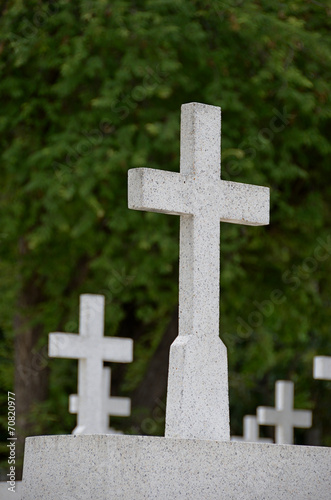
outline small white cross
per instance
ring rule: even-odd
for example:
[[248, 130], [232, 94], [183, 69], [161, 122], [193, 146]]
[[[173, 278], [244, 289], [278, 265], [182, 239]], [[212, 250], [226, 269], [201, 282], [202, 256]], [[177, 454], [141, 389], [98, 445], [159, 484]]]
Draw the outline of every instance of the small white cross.
[[128, 200], [130, 209], [180, 215], [179, 323], [179, 335], [171, 347], [169, 365], [165, 435], [168, 437], [229, 440], [229, 415], [227, 357], [226, 348], [219, 338], [220, 221], [249, 225], [264, 225], [269, 223], [269, 188], [220, 180], [220, 156], [221, 108], [198, 103], [190, 103], [182, 106], [181, 127], [180, 173], [143, 168], [130, 170], [128, 181]]
[[232, 436], [231, 441], [254, 442], [269, 443], [273, 443], [272, 439], [268, 438], [263, 438], [259, 437], [259, 427], [256, 416], [250, 415], [246, 415], [243, 420], [243, 436]]
[[315, 356], [314, 359], [314, 378], [316, 379], [327, 380], [331, 380], [331, 356]]
[[[116, 397], [110, 397], [111, 379], [111, 369], [107, 367], [104, 367], [103, 372], [103, 407], [104, 429], [102, 433], [107, 434], [120, 433], [119, 431], [115, 431], [113, 428], [109, 428], [109, 416], [129, 416], [131, 412], [131, 402], [130, 398]], [[79, 413], [79, 396], [75, 394], [76, 395], [70, 395], [69, 400], [69, 412], [73, 414]], [[85, 428], [77, 426], [72, 432], [74, 434], [85, 434]]]
[[293, 409], [294, 393], [294, 384], [290, 381], [276, 381], [275, 396], [276, 408], [266, 407], [257, 407], [257, 420], [259, 425], [270, 425], [276, 427], [275, 438], [275, 442], [278, 444], [293, 444], [293, 428], [310, 428], [312, 424], [312, 412], [308, 410], [297, 410]]
[[80, 311], [79, 334], [55, 333], [49, 333], [49, 356], [63, 358], [78, 359], [78, 399], [73, 401], [77, 416], [77, 431], [85, 433], [105, 433], [105, 416], [112, 404], [112, 397], [105, 404], [105, 386], [103, 361], [127, 363], [131, 362], [133, 358], [133, 339], [126, 338], [104, 337], [104, 296], [85, 294], [80, 296]]

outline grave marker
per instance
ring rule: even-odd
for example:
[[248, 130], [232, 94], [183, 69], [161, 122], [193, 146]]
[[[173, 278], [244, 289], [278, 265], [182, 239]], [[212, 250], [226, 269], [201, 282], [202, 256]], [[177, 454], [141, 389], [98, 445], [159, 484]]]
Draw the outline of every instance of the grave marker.
[[294, 393], [294, 384], [290, 381], [277, 381], [276, 383], [275, 396], [276, 408], [266, 407], [257, 407], [257, 420], [259, 425], [270, 425], [276, 427], [275, 438], [275, 442], [278, 444], [293, 444], [293, 428], [310, 428], [312, 424], [312, 412], [308, 410], [297, 410], [293, 409]]
[[79, 334], [55, 333], [49, 333], [49, 356], [73, 359], [78, 359], [78, 394], [71, 399], [70, 408], [77, 413], [77, 426], [74, 432], [81, 433], [105, 433], [106, 425], [106, 416], [110, 409], [116, 409], [120, 403], [123, 412], [127, 406], [127, 401], [118, 402], [116, 398], [106, 398], [105, 389], [105, 378], [107, 371], [103, 366], [104, 361], [112, 362], [129, 363], [133, 358], [133, 339], [126, 338], [104, 337], [104, 296], [85, 294], [80, 296], [80, 311]]
[[[171, 350], [166, 438], [150, 436], [83, 435], [79, 436], [40, 436], [27, 438], [25, 446], [23, 494], [25, 500], [91, 500], [114, 500], [165, 499], [180, 500], [184, 498], [211, 500], [226, 498], [241, 500], [264, 498], [271, 500], [314, 499], [330, 498], [331, 484], [331, 449], [327, 447], [268, 445], [257, 443], [229, 443], [228, 427], [227, 372], [226, 350], [218, 337], [218, 323], [206, 313], [216, 311], [218, 318], [218, 281], [213, 275], [218, 270], [219, 242], [210, 232], [218, 230], [214, 194], [221, 194], [220, 180], [215, 177], [206, 188], [208, 176], [199, 170], [199, 161], [195, 162], [198, 174], [186, 174], [183, 160], [180, 174], [161, 172], [152, 173], [152, 185], [144, 185], [150, 172], [130, 173], [129, 205], [137, 209], [142, 206], [167, 212], [170, 208], [181, 215], [180, 333]], [[209, 139], [219, 120], [219, 109], [198, 104], [190, 104], [183, 107], [182, 133], [187, 128], [191, 113], [192, 120], [190, 138], [182, 137], [182, 153], [184, 157], [185, 143], [189, 142], [189, 153], [195, 159], [207, 154]], [[205, 303], [200, 294], [206, 291], [212, 304]], [[170, 433], [180, 437], [185, 434], [188, 439], [171, 439]], [[209, 250], [206, 236], [210, 237], [212, 256], [208, 255]], [[204, 203], [200, 213], [190, 213]], [[206, 133], [196, 136], [203, 124]], [[215, 117], [215, 123], [211, 127], [209, 114]], [[208, 289], [209, 271], [212, 276], [210, 281], [212, 290]], [[238, 204], [228, 209], [239, 212]], [[225, 183], [225, 190], [236, 183]], [[210, 213], [210, 219], [205, 220], [202, 215]], [[178, 426], [173, 418], [177, 415], [179, 422]], [[254, 220], [264, 222], [254, 214]], [[206, 164], [213, 173], [213, 165]], [[266, 212], [267, 196], [263, 205]], [[174, 383], [179, 383], [179, 389], [174, 388]], [[197, 436], [202, 439], [190, 439]]]
[[249, 225], [264, 225], [269, 223], [269, 188], [220, 180], [220, 155], [221, 108], [198, 103], [190, 103], [182, 106], [181, 131], [180, 173], [143, 168], [129, 170], [128, 195], [129, 209], [180, 215], [179, 323], [179, 335], [170, 349], [165, 437], [229, 440], [228, 372], [226, 347], [219, 339], [220, 221]]

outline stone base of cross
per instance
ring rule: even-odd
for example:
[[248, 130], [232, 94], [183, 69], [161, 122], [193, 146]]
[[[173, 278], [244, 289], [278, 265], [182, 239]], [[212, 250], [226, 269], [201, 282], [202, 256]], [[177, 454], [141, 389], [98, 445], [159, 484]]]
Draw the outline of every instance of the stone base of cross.
[[190, 103], [182, 106], [181, 121], [180, 173], [141, 168], [129, 170], [128, 199], [130, 209], [180, 215], [179, 310], [179, 334], [170, 351], [165, 436], [171, 438], [190, 438], [228, 441], [230, 437], [229, 426], [228, 373], [226, 348], [219, 338], [220, 221], [255, 226], [269, 224], [269, 188], [221, 180], [221, 150], [220, 146], [221, 132], [221, 108], [198, 103]]
[[188, 439], [213, 439], [223, 441], [229, 440], [228, 374], [227, 349], [221, 340], [215, 336], [208, 338], [190, 335], [179, 335], [170, 348], [165, 437], [184, 437]]

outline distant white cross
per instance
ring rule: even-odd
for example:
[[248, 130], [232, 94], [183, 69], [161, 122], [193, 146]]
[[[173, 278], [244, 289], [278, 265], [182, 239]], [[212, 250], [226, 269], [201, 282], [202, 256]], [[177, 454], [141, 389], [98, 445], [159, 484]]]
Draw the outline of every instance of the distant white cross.
[[268, 443], [273, 443], [272, 439], [268, 438], [263, 438], [259, 437], [259, 427], [256, 416], [250, 415], [246, 415], [243, 420], [243, 436], [232, 436], [231, 441], [255, 442]]
[[314, 359], [314, 378], [316, 379], [327, 380], [331, 380], [331, 356], [315, 356]]
[[220, 221], [251, 225], [264, 225], [269, 223], [269, 188], [261, 187], [221, 180], [220, 154], [221, 108], [197, 103], [182, 105], [181, 129], [180, 173], [143, 168], [129, 170], [128, 194], [129, 208], [169, 214], [180, 215], [179, 327], [179, 335], [173, 344], [170, 353], [166, 418], [166, 437], [229, 440], [229, 417], [227, 360], [226, 348], [219, 338]]
[[49, 333], [49, 356], [63, 358], [78, 359], [78, 396], [72, 400], [71, 407], [77, 414], [77, 430], [81, 433], [105, 433], [105, 417], [110, 408], [114, 408], [112, 398], [107, 400], [105, 390], [107, 390], [104, 378], [107, 372], [103, 366], [103, 361], [129, 363], [133, 358], [133, 339], [126, 338], [104, 337], [104, 296], [85, 294], [80, 296], [80, 311], [79, 334], [55, 333]]
[[[111, 379], [111, 371], [109, 367], [104, 367], [103, 372], [103, 392], [102, 390], [103, 398], [103, 427], [104, 429], [102, 433], [106, 434], [119, 433], [112, 428], [109, 428], [109, 416], [129, 416], [131, 412], [131, 402], [130, 398], [116, 397], [110, 397]], [[69, 412], [73, 414], [79, 413], [79, 395], [70, 395], [69, 400]], [[72, 433], [75, 434], [81, 434], [85, 432], [84, 428], [77, 426]]]
[[270, 425], [276, 427], [275, 438], [275, 442], [278, 444], [293, 444], [293, 428], [310, 428], [312, 424], [312, 412], [308, 410], [297, 410], [293, 409], [294, 395], [294, 384], [290, 381], [277, 381], [275, 389], [275, 398], [276, 406], [275, 408], [267, 407], [257, 407], [257, 420], [259, 425]]

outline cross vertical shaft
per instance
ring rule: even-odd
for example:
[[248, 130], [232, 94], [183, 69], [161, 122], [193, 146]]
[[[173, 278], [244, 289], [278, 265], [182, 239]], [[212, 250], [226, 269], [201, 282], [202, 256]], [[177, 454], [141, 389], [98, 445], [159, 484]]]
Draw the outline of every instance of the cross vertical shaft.
[[[212, 206], [208, 207], [208, 194], [200, 190], [197, 194], [195, 202], [201, 202], [196, 214], [182, 216], [180, 222], [180, 258], [179, 281], [179, 335], [196, 334], [200, 336], [207, 335], [219, 335], [219, 322], [220, 228], [220, 222], [218, 213], [214, 211]], [[180, 170], [181, 174], [193, 176], [195, 180], [202, 177], [218, 182], [221, 174], [220, 153], [221, 109], [217, 107], [201, 105], [196, 103], [192, 105], [183, 105], [181, 117], [181, 139]]]
[[109, 427], [105, 425], [105, 420], [109, 414], [109, 401], [110, 369], [108, 373], [108, 380], [105, 385], [105, 369], [103, 365], [103, 361], [114, 362], [131, 362], [133, 355], [133, 340], [126, 338], [104, 337], [104, 296], [88, 294], [80, 295], [79, 334], [70, 334], [55, 332], [49, 334], [49, 356], [73, 359], [78, 359], [78, 390], [77, 395], [72, 395], [70, 399], [69, 410], [77, 415], [77, 425], [73, 433], [106, 433]]
[[219, 262], [220, 248], [220, 223], [217, 217], [212, 217], [208, 220], [203, 216], [182, 216], [180, 223], [180, 258], [179, 281], [179, 335], [190, 335], [195, 334], [201, 337], [207, 335], [219, 336], [219, 286], [220, 266]]
[[220, 163], [221, 108], [194, 103], [182, 106], [181, 123], [181, 153], [180, 174], [191, 177], [197, 187], [192, 202], [194, 215], [182, 215], [180, 222], [179, 308], [179, 336], [171, 347], [169, 371], [166, 422], [166, 437], [179, 437], [229, 440], [227, 361], [226, 349], [219, 338], [220, 217], [209, 198], [211, 193], [208, 188], [210, 184], [219, 182], [221, 170]]
[[[80, 410], [77, 415], [77, 428], [95, 429], [103, 429], [103, 415], [102, 398], [100, 398], [99, 390], [94, 389], [103, 387], [103, 374], [102, 370], [103, 364], [97, 352], [91, 349], [91, 355], [78, 360], [78, 393], [80, 396]], [[87, 339], [93, 334], [96, 343], [102, 339], [104, 331], [104, 296], [80, 295], [79, 331], [81, 336]], [[92, 407], [95, 412], [90, 412]]]

